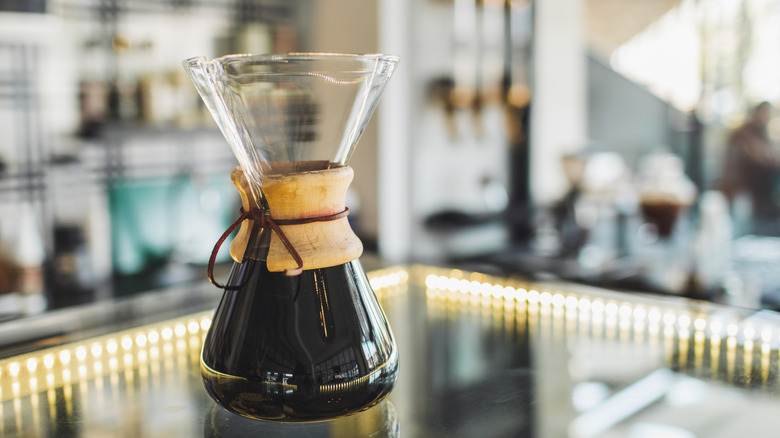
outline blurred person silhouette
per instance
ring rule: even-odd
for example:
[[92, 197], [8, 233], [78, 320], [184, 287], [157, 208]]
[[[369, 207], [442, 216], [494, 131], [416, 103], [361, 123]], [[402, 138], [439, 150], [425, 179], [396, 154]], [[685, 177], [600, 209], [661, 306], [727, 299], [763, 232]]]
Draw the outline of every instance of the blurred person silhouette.
[[767, 130], [767, 126], [772, 115], [773, 107], [769, 102], [762, 102], [752, 109], [741, 126], [737, 128], [730, 134], [725, 155], [721, 189], [733, 204], [738, 197], [743, 194], [750, 200], [754, 217], [766, 217], [774, 214], [778, 209], [773, 194], [774, 181], [780, 169], [780, 157], [772, 148]]

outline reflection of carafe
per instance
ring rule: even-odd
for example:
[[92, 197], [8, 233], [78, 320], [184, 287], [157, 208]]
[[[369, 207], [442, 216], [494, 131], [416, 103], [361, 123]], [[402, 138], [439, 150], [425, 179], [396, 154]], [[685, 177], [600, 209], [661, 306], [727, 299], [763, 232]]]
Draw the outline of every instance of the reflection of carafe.
[[390, 392], [398, 375], [398, 356], [391, 331], [359, 263], [362, 246], [349, 227], [344, 199], [353, 174], [347, 163], [396, 64], [397, 58], [379, 55], [292, 54], [288, 55], [235, 55], [215, 59], [191, 58], [183, 64], [242, 166], [231, 176], [242, 194], [241, 228], [229, 249], [235, 262], [205, 342], [200, 363], [207, 392], [227, 409], [251, 418], [284, 421], [317, 421], [358, 412], [376, 404]]
[[682, 162], [677, 156], [666, 153], [655, 153], [644, 157], [640, 165], [638, 188], [641, 212], [644, 219], [654, 226], [659, 237], [668, 238], [674, 230], [679, 216], [693, 203], [697, 192], [693, 183], [684, 175]]
[[309, 437], [364, 438], [368, 436], [372, 438], [397, 438], [401, 436], [401, 429], [395, 409], [390, 400], [384, 400], [374, 408], [358, 414], [332, 421], [294, 424], [286, 423], [258, 422], [238, 417], [215, 405], [204, 419], [204, 438], [231, 438], [264, 437], [284, 438]]

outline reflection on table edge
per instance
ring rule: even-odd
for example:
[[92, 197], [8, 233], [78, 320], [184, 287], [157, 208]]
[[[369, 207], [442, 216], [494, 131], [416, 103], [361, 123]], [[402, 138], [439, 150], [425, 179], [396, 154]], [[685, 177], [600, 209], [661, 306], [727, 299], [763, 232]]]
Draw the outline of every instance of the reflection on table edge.
[[[747, 317], [743, 311], [717, 306], [707, 306], [688, 300], [655, 300], [644, 297], [569, 284], [532, 284], [520, 279], [504, 278], [473, 272], [419, 265], [378, 269], [368, 274], [371, 285], [382, 302], [396, 295], [406, 294], [410, 284], [425, 290], [425, 300], [434, 312], [438, 309], [446, 316], [466, 312], [486, 312], [505, 322], [508, 313], [541, 326], [540, 318], [550, 319], [550, 335], [598, 337], [619, 342], [658, 344], [663, 347], [670, 369], [686, 369], [689, 355], [695, 367], [707, 365], [717, 370], [723, 344], [727, 370], [733, 374], [738, 355], [742, 369], [766, 381], [770, 374], [777, 375], [778, 363], [770, 363], [770, 355], [780, 347], [780, 327], [775, 320]], [[197, 361], [204, 336], [210, 327], [212, 310], [156, 323], [135, 327], [0, 360], [0, 402], [15, 399], [104, 376], [125, 372], [146, 364], [163, 361], [185, 353]]]

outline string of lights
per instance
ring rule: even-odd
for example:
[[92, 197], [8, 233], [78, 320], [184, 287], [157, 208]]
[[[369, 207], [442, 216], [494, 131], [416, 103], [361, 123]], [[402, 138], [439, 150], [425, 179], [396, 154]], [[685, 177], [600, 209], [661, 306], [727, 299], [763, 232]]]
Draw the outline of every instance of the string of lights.
[[[665, 368], [728, 383], [780, 393], [780, 326], [747, 317], [744, 312], [723, 307], [702, 305], [686, 300], [665, 300], [566, 285], [561, 288], [475, 273], [416, 265], [405, 268], [390, 268], [369, 273], [369, 281], [379, 299], [386, 303], [392, 297], [406, 295], [412, 289], [425, 290], [424, 299], [430, 318], [460, 319], [467, 315], [478, 316], [485, 331], [527, 336], [540, 348], [564, 348], [570, 340], [585, 340], [591, 344], [601, 342], [662, 354]], [[146, 386], [162, 385], [167, 379], [197, 379], [201, 346], [211, 324], [211, 312], [202, 312], [166, 321], [135, 327], [0, 360], [0, 436], [6, 426], [16, 424], [21, 431], [24, 416], [32, 416], [31, 421], [36, 424], [48, 405], [50, 419], [62, 414], [54, 406], [63, 406], [67, 413], [79, 408], [77, 404], [101, 403], [105, 397], [116, 397], [120, 391], [141, 393]]]

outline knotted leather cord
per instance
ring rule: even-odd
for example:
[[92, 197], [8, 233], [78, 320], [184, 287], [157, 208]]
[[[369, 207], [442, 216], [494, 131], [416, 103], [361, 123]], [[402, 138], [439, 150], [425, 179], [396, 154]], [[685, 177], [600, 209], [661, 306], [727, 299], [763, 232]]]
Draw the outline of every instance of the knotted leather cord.
[[303, 262], [301, 257], [297, 251], [292, 245], [280, 227], [286, 225], [295, 225], [335, 220], [345, 217], [350, 213], [347, 207], [341, 212], [333, 214], [315, 217], [294, 219], [284, 219], [276, 220], [267, 215], [263, 209], [254, 207], [247, 211], [241, 209], [241, 216], [229, 226], [216, 243], [213, 249], [208, 263], [207, 272], [207, 276], [210, 282], [220, 289], [226, 289], [226, 285], [219, 284], [214, 278], [213, 273], [217, 255], [222, 245], [229, 236], [243, 221], [251, 218], [262, 228], [270, 228], [280, 239], [289, 253], [295, 260], [297, 267], [292, 270], [285, 270], [285, 275], [292, 276], [299, 275], [303, 267]]

